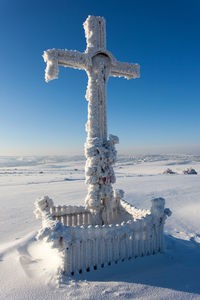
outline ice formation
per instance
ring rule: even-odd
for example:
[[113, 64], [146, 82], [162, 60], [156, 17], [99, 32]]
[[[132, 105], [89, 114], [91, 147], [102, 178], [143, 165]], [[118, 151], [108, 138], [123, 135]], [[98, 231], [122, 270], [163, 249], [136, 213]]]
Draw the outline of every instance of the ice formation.
[[86, 208], [90, 210], [93, 216], [99, 224], [104, 224], [108, 222], [108, 217], [116, 201], [113, 191], [112, 185], [115, 181], [115, 176], [112, 165], [115, 163], [116, 155], [115, 145], [119, 139], [111, 134], [107, 140], [107, 109], [106, 86], [109, 76], [118, 77], [124, 77], [128, 79], [139, 77], [139, 65], [137, 64], [118, 62], [109, 51], [106, 50], [106, 42], [105, 19], [101, 17], [89, 16], [83, 24], [87, 43], [87, 47], [84, 53], [72, 50], [58, 50], [54, 49], [45, 51], [43, 56], [44, 60], [47, 64], [45, 78], [47, 82], [58, 77], [58, 66], [71, 67], [76, 69], [85, 70], [88, 76], [88, 84], [86, 94], [86, 98], [88, 102], [88, 120], [86, 125], [87, 137], [85, 148], [85, 153], [87, 161], [85, 169], [86, 179], [88, 186], [88, 193], [85, 202]]
[[103, 266], [112, 262], [155, 253], [163, 251], [163, 228], [165, 220], [171, 213], [169, 209], [164, 209], [165, 202], [163, 198], [152, 199], [151, 211], [136, 209], [122, 199], [124, 194], [123, 190], [113, 190], [112, 184], [116, 181], [113, 166], [116, 160], [116, 153], [115, 146], [119, 141], [117, 136], [107, 134], [107, 110], [106, 87], [109, 76], [131, 78], [139, 78], [139, 64], [119, 63], [106, 48], [105, 18], [89, 16], [84, 24], [85, 34], [87, 42], [87, 50], [83, 53], [70, 50], [58, 50], [54, 49], [45, 51], [43, 56], [47, 65], [45, 79], [49, 81], [58, 77], [58, 67], [62, 66], [85, 70], [88, 76], [88, 83], [86, 97], [88, 104], [88, 120], [86, 125], [87, 137], [85, 145], [86, 164], [85, 168], [86, 182], [88, 186], [88, 193], [85, 200], [85, 207], [55, 206], [48, 196], [38, 199], [35, 204], [36, 208], [35, 212], [37, 217], [42, 218], [42, 227], [38, 235], [38, 239], [45, 239], [63, 252], [63, 271], [67, 274], [81, 273], [85, 270], [89, 271], [91, 267]]
[[76, 273], [88, 272], [92, 268], [96, 269], [107, 264], [110, 265], [114, 262], [121, 261], [135, 257], [153, 254], [164, 251], [163, 240], [163, 229], [166, 218], [172, 214], [168, 208], [164, 209], [165, 201], [163, 198], [152, 199], [151, 211], [137, 209], [125, 201], [121, 199], [123, 192], [118, 190], [115, 196], [118, 201], [112, 211], [115, 215], [114, 222], [103, 226], [96, 224], [92, 216], [94, 215], [82, 207], [54, 206], [53, 201], [46, 196], [35, 201], [36, 211], [36, 218], [42, 218], [42, 227], [38, 233], [37, 240], [44, 240], [52, 245], [51, 247], [59, 249], [61, 260], [60, 270], [69, 275], [73, 275]]

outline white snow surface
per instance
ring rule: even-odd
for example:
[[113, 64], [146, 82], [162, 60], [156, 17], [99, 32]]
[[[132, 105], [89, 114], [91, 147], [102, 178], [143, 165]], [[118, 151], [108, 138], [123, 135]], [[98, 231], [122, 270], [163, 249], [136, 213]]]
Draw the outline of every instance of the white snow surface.
[[[162, 197], [166, 199], [166, 206], [172, 210], [173, 214], [165, 223], [165, 253], [126, 261], [83, 274], [70, 277], [60, 277], [59, 268], [61, 261], [60, 254], [48, 244], [34, 239], [41, 226], [41, 220], [37, 220], [33, 213], [35, 199], [46, 194], [57, 204], [74, 205], [84, 205], [84, 200], [87, 193], [84, 171], [85, 160], [81, 157], [72, 158], [60, 157], [0, 157], [0, 199], [1, 203], [0, 230], [0, 299], [35, 299], [39, 300], [50, 299], [200, 299], [200, 179], [200, 175], [183, 175], [183, 170], [187, 168], [193, 168], [200, 174], [200, 156], [178, 155], [146, 155], [142, 156], [121, 156], [115, 166], [116, 182], [114, 187], [125, 190], [125, 199], [139, 208], [149, 209], [151, 205], [151, 198]], [[172, 169], [176, 174], [162, 174], [166, 168]]]

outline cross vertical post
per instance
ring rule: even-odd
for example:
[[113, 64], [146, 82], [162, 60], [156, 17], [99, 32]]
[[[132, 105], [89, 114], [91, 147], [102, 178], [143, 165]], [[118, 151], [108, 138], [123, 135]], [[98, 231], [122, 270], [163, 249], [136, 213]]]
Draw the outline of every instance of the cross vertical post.
[[118, 62], [106, 48], [106, 40], [105, 19], [101, 17], [89, 16], [83, 24], [87, 43], [87, 47], [84, 53], [73, 50], [58, 50], [54, 49], [45, 51], [43, 57], [47, 64], [45, 78], [47, 82], [58, 77], [58, 66], [71, 67], [75, 69], [85, 70], [88, 76], [88, 83], [86, 97], [88, 104], [88, 120], [86, 125], [87, 137], [85, 145], [86, 164], [85, 168], [86, 182], [88, 185], [88, 193], [85, 202], [86, 207], [90, 210], [93, 216], [93, 224], [107, 224], [110, 222], [109, 217], [115, 202], [112, 185], [115, 181], [115, 174], [112, 166], [115, 162], [116, 156], [115, 144], [118, 143], [118, 137], [111, 135], [107, 139], [107, 106], [106, 87], [109, 76], [116, 77], [123, 77], [127, 79], [135, 78], [139, 78], [140, 74], [139, 65], [137, 64]]

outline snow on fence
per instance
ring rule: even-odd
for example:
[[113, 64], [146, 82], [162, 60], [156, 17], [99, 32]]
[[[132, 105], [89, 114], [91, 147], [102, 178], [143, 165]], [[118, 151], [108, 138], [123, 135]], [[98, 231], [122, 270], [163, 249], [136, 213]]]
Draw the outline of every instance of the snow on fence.
[[[135, 257], [154, 254], [159, 252], [163, 252], [164, 248], [163, 243], [163, 228], [166, 217], [171, 215], [170, 209], [164, 209], [165, 200], [161, 198], [152, 199], [152, 204], [151, 211], [147, 210], [139, 210], [122, 200], [114, 211], [115, 224], [99, 225], [94, 224], [94, 220], [89, 212], [84, 207], [68, 206], [54, 206], [52, 200], [47, 197], [36, 200], [36, 216], [42, 218], [43, 226], [38, 235], [38, 239], [44, 239], [48, 242], [53, 242], [54, 247], [59, 248], [63, 255], [63, 272], [72, 275], [76, 272], [82, 273], [84, 271], [89, 271], [93, 268], [103, 267], [112, 263]], [[126, 211], [128, 221], [125, 221], [120, 224], [116, 223], [119, 219], [123, 219]]]
[[91, 225], [92, 223], [92, 216], [90, 212], [83, 207], [81, 205], [80, 207], [74, 206], [54, 206], [50, 208], [50, 212], [54, 220], [59, 221], [63, 224], [67, 226], [74, 226]]
[[[90, 211], [86, 209], [82, 206], [54, 206], [50, 207], [50, 215], [51, 213], [53, 219], [57, 221], [59, 221], [63, 224], [67, 226], [73, 226], [94, 225], [98, 225], [94, 223], [96, 221], [93, 217]], [[110, 213], [109, 219], [111, 223], [112, 222], [117, 218], [118, 209], [114, 208], [113, 209]]]

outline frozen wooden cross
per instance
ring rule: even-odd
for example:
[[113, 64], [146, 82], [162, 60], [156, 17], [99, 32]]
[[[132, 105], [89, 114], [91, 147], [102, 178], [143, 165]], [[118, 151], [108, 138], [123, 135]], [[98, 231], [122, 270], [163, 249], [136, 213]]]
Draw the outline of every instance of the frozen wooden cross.
[[86, 207], [92, 212], [95, 217], [99, 219], [99, 223], [104, 223], [105, 219], [108, 218], [108, 213], [112, 208], [114, 201], [112, 185], [115, 181], [114, 171], [111, 165], [115, 162], [116, 151], [113, 145], [118, 141], [117, 137], [111, 135], [107, 141], [107, 120], [106, 97], [106, 87], [107, 81], [110, 76], [117, 77], [125, 77], [126, 79], [139, 78], [140, 74], [138, 64], [134, 64], [118, 62], [106, 48], [106, 42], [105, 19], [101, 17], [88, 16], [84, 24], [83, 23], [87, 42], [87, 50], [83, 53], [73, 50], [59, 50], [53, 49], [45, 51], [43, 57], [47, 64], [45, 78], [47, 82], [58, 77], [58, 66], [71, 67], [75, 69], [86, 70], [88, 77], [88, 85], [86, 95], [88, 102], [88, 120], [86, 125], [86, 129], [88, 134], [85, 150], [87, 160], [86, 165], [86, 181], [89, 185], [86, 201]]

